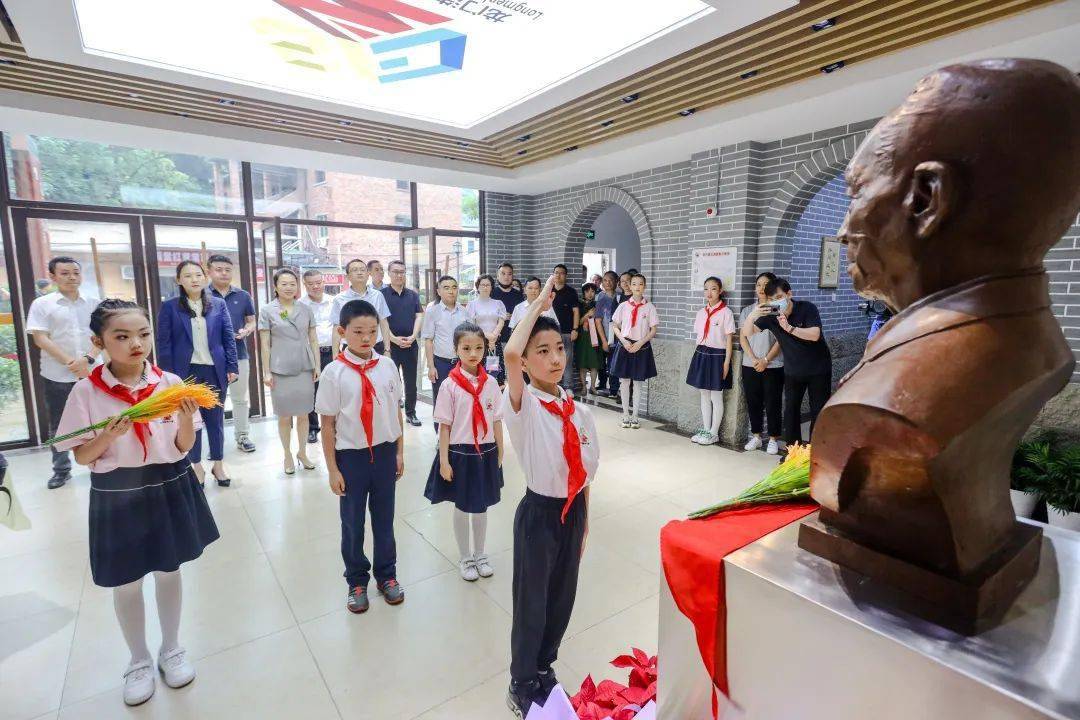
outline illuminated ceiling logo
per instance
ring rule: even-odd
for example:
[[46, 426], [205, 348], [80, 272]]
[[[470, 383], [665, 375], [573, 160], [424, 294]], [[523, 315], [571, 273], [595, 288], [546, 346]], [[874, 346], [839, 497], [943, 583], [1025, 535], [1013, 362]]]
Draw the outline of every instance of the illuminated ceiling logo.
[[[463, 69], [466, 35], [448, 28], [418, 29], [408, 21], [421, 26], [430, 26], [448, 22], [451, 18], [394, 0], [273, 0], [278, 4], [320, 30], [338, 39], [366, 46], [375, 57], [377, 64], [376, 76], [382, 84]], [[286, 61], [298, 66], [321, 70], [325, 69], [317, 60], [317, 49], [298, 40], [278, 39], [272, 43]], [[454, 6], [480, 4], [473, 0], [439, 0], [443, 4]], [[498, 15], [510, 15], [496, 9]], [[486, 6], [482, 10], [492, 10]]]

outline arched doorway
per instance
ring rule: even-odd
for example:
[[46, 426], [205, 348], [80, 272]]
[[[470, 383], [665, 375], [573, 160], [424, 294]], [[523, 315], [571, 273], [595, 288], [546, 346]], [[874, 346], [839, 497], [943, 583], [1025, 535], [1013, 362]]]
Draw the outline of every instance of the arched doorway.
[[[561, 236], [565, 239], [563, 263], [567, 266], [571, 282], [577, 284], [584, 282], [582, 275], [582, 264], [587, 241], [586, 232], [591, 230], [604, 212], [616, 207], [609, 216], [614, 224], [624, 225], [628, 234], [631, 223], [637, 238], [637, 268], [649, 277], [653, 275], [655, 261], [651, 229], [644, 208], [628, 193], [611, 185], [592, 190], [580, 197], [566, 214]], [[625, 263], [621, 257], [616, 257], [619, 268], [623, 269], [633, 266]], [[598, 238], [598, 247], [605, 247], [603, 239]], [[630, 223], [622, 223], [627, 216]]]
[[629, 213], [619, 205], [612, 204], [602, 211], [592, 226], [593, 235], [586, 237], [583, 262], [586, 279], [591, 278], [596, 274], [603, 275], [604, 271], [615, 270], [621, 272], [630, 268], [641, 268], [641, 247], [637, 229]]

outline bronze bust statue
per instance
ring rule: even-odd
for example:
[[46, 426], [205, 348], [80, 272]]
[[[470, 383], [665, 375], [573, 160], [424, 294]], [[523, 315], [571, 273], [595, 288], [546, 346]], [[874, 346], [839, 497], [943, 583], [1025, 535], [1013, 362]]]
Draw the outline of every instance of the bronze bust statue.
[[1037, 570], [1041, 531], [1016, 521], [1009, 494], [1011, 458], [1018, 443], [1043, 405], [1066, 385], [1074, 369], [1074, 357], [1053, 314], [1043, 258], [1074, 221], [1080, 208], [1080, 80], [1065, 68], [1042, 60], [1000, 59], [947, 66], [925, 77], [901, 106], [877, 123], [845, 171], [852, 203], [838, 236], [848, 247], [848, 271], [859, 294], [884, 301], [896, 314], [868, 344], [861, 362], [844, 379], [818, 418], [812, 443], [811, 492], [822, 508], [819, 518], [801, 527], [800, 546], [901, 590], [917, 614], [969, 635], [997, 622]]

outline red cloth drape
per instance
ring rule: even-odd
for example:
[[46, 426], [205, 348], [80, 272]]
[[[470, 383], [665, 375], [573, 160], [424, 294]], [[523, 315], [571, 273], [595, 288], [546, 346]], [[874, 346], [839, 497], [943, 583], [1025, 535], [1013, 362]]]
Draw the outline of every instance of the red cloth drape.
[[661, 558], [665, 576], [677, 608], [694, 623], [699, 648], [705, 665], [717, 688], [727, 696], [729, 692], [727, 673], [727, 617], [724, 562], [726, 556], [817, 510], [815, 503], [798, 503], [761, 506], [725, 512], [703, 520], [682, 520], [669, 522], [661, 531]]

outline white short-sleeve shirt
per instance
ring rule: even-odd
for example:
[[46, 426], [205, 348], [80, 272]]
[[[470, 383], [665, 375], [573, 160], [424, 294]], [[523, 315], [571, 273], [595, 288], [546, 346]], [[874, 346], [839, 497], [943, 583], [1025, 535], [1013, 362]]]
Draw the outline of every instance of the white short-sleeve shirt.
[[[341, 450], [365, 449], [369, 447], [360, 416], [363, 396], [361, 374], [336, 359], [322, 370], [315, 402], [315, 411], [321, 415], [336, 416], [336, 449]], [[403, 397], [401, 381], [393, 361], [388, 357], [372, 353], [372, 358], [378, 358], [378, 364], [366, 373], [376, 389], [372, 425], [372, 446], [395, 441], [402, 435], [399, 414], [399, 403]], [[370, 361], [361, 359], [346, 348], [344, 352], [350, 361], [362, 365]]]
[[612, 323], [617, 324], [621, 331], [623, 337], [633, 342], [642, 340], [651, 328], [659, 324], [659, 316], [655, 306], [652, 302], [646, 301], [638, 309], [637, 322], [631, 327], [632, 308], [633, 299], [629, 299], [618, 306], [612, 317]]
[[322, 302], [315, 302], [311, 297], [306, 295], [298, 300], [310, 308], [315, 319], [318, 343], [320, 347], [329, 347], [333, 345], [334, 328], [336, 324], [336, 319], [332, 319], [332, 314], [334, 299], [324, 293]]
[[[353, 300], [363, 300], [371, 304], [377, 311], [380, 321], [390, 316], [389, 308], [382, 293], [368, 284], [364, 294], [356, 292], [351, 286], [334, 297], [330, 314], [331, 321], [335, 326], [339, 324], [340, 313], [346, 303]], [[381, 322], [377, 334], [376, 342], [382, 342]]]
[[[563, 439], [562, 420], [541, 405], [541, 401], [565, 401], [565, 391], [561, 390], [559, 399], [530, 385], [523, 390], [520, 411], [515, 413], [509, 397], [509, 387], [504, 393], [503, 422], [524, 472], [528, 488], [534, 492], [549, 497], [566, 498], [568, 494], [568, 479], [569, 469], [563, 453]], [[580, 403], [576, 403], [572, 421], [577, 429], [580, 442], [582, 461], [587, 474], [585, 485], [590, 485], [598, 469], [599, 454], [598, 435], [591, 410]]]
[[[474, 445], [474, 438], [472, 424], [472, 414], [473, 402], [472, 395], [459, 386], [451, 377], [442, 382], [432, 417], [436, 423], [445, 424], [450, 427], [450, 444]], [[487, 423], [487, 432], [481, 434], [477, 441], [481, 444], [495, 443], [494, 423], [502, 420], [502, 393], [495, 379], [489, 376], [480, 395], [480, 400]], [[478, 382], [477, 377], [461, 370], [474, 388]]]
[[[25, 330], [29, 335], [36, 331], [47, 332], [51, 340], [75, 359], [89, 353], [92, 349], [90, 325], [90, 316], [99, 303], [98, 299], [80, 295], [73, 302], [57, 291], [37, 298], [30, 305]], [[62, 364], [47, 353], [41, 352], [41, 376], [56, 382], [73, 383], [79, 379]]]
[[435, 356], [447, 359], [454, 359], [456, 355], [453, 339], [454, 330], [462, 323], [469, 320], [466, 309], [458, 304], [452, 311], [440, 300], [430, 304], [424, 313], [424, 317], [421, 334], [422, 340], [432, 339]]
[[498, 326], [499, 321], [508, 317], [503, 302], [492, 298], [485, 299], [477, 297], [469, 302], [466, 308], [467, 317], [476, 324], [486, 333], [493, 333]]
[[[511, 315], [508, 326], [513, 329], [525, 316], [531, 303], [527, 300], [518, 304], [514, 309]], [[558, 318], [553, 309], [549, 308], [541, 313], [541, 316], [548, 317], [557, 322]]]
[[713, 313], [712, 317], [708, 319], [709, 325], [708, 337], [703, 340], [704, 330], [709, 308], [701, 308], [696, 314], [692, 331], [692, 336], [697, 344], [716, 349], [726, 349], [726, 337], [735, 333], [736, 329], [733, 312], [726, 306], [722, 309]]

